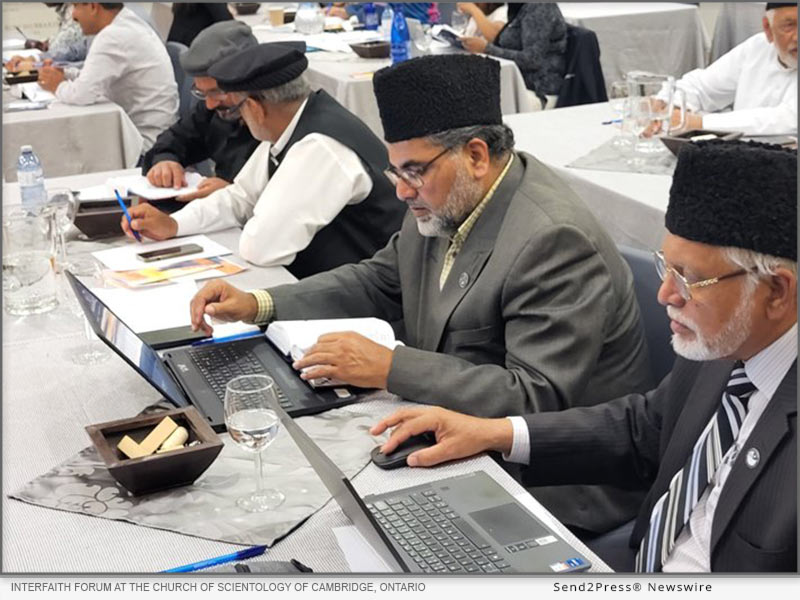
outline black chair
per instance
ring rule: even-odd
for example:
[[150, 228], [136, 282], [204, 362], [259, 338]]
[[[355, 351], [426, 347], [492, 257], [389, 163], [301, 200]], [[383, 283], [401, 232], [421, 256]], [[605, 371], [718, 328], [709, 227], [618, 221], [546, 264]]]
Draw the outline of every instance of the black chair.
[[175, 80], [178, 87], [179, 97], [179, 115], [181, 118], [186, 117], [190, 113], [193, 106], [198, 100], [191, 95], [191, 88], [192, 82], [191, 78], [187, 76], [182, 67], [179, 60], [181, 53], [187, 50], [186, 46], [178, 42], [169, 41], [165, 44], [172, 64]]
[[567, 24], [566, 73], [559, 92], [556, 108], [608, 101], [604, 79], [600, 63], [600, 49], [596, 34], [591, 30]]
[[639, 307], [648, 348], [652, 372], [656, 383], [660, 382], [672, 369], [675, 359], [675, 355], [671, 345], [671, 332], [665, 308], [657, 302], [657, 293], [661, 283], [654, 266], [654, 260], [651, 253], [637, 249], [619, 245], [618, 249], [630, 267], [633, 274], [634, 289]]

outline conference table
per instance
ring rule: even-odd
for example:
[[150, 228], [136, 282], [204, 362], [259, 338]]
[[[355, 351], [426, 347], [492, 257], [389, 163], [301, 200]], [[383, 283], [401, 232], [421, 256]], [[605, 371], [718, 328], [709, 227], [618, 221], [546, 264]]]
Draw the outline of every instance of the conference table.
[[614, 3], [598, 2], [584, 3], [562, 2], [557, 4], [568, 23], [590, 29], [597, 35], [600, 48], [600, 62], [607, 87], [614, 81], [621, 80], [628, 71], [641, 70], [678, 77], [693, 69], [704, 67], [710, 43], [696, 5], [680, 3], [640, 2], [622, 2]]
[[[31, 144], [41, 160], [45, 177], [56, 177], [135, 167], [142, 150], [142, 137], [124, 110], [115, 103], [103, 102], [85, 106], [71, 106], [54, 100], [46, 109], [3, 113], [2, 130], [3, 148], [3, 179], [8, 182], [17, 182], [16, 165], [21, 145]], [[13, 97], [10, 91], [3, 89], [3, 106], [19, 99]]]
[[[132, 416], [160, 399], [158, 393], [115, 355], [102, 364], [83, 368], [69, 361], [70, 353], [82, 341], [83, 329], [80, 321], [60, 307], [51, 313], [24, 317], [3, 316], [3, 553], [2, 570], [7, 573], [55, 572], [153, 572], [240, 550], [241, 546], [111, 520], [39, 507], [7, 498], [8, 494], [76, 454], [90, 443], [83, 426]], [[429, 469], [383, 471], [369, 463], [352, 481], [361, 494], [384, 492], [483, 469], [591, 560], [594, 572], [608, 572], [608, 567], [562, 526], [492, 459], [484, 455]], [[272, 547], [267, 555], [270, 560], [298, 559], [318, 572], [349, 572], [348, 561], [331, 530], [351, 524], [335, 502], [329, 501], [300, 527]], [[283, 267], [252, 268], [229, 279], [242, 288], [262, 287], [293, 280]], [[48, 186], [76, 189], [105, 182], [108, 177], [132, 173], [128, 170], [50, 179]], [[378, 420], [401, 404], [397, 399], [380, 393], [357, 407]], [[69, 242], [70, 254], [131, 242], [117, 238], [103, 242]], [[232, 249], [237, 248], [238, 229], [209, 235]], [[11, 206], [19, 200], [16, 184], [4, 184], [4, 205]]]
[[668, 201], [671, 176], [573, 168], [567, 165], [613, 137], [619, 132], [614, 126], [601, 124], [615, 118], [607, 102], [519, 115], [504, 115], [504, 122], [513, 130], [517, 149], [528, 152], [555, 170], [586, 203], [616, 242], [646, 250], [659, 248], [664, 232], [664, 215]]

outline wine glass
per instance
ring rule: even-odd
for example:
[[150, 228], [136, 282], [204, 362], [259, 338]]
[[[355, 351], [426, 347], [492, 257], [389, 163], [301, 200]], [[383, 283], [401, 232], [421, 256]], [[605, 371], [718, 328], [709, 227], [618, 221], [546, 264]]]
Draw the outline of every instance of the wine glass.
[[431, 26], [427, 24], [421, 24], [421, 31], [414, 29], [415, 33], [412, 35], [414, 44], [421, 54], [426, 54], [429, 52], [432, 42]]
[[75, 213], [75, 203], [74, 194], [67, 188], [52, 189], [48, 194], [48, 200], [42, 211], [50, 218], [53, 233], [55, 262], [56, 272], [59, 273], [71, 267], [68, 260], [65, 236], [72, 225]]
[[240, 497], [237, 501], [238, 506], [248, 512], [261, 512], [275, 508], [285, 501], [285, 495], [276, 489], [263, 489], [262, 474], [262, 453], [277, 436], [279, 428], [279, 418], [274, 410], [277, 403], [277, 394], [274, 381], [270, 377], [263, 375], [242, 375], [227, 382], [224, 404], [225, 421], [229, 435], [242, 449], [255, 454], [256, 490], [248, 496]]
[[451, 18], [451, 26], [453, 30], [457, 32], [459, 36], [463, 36], [465, 34], [469, 20], [469, 16], [457, 10], [452, 13]]
[[[74, 293], [63, 271], [60, 277], [60, 302], [67, 307], [73, 315], [82, 321], [85, 338], [80, 345], [70, 353], [70, 358], [73, 363], [80, 365], [94, 365], [102, 363], [110, 358], [111, 352], [97, 337], [80, 303]], [[105, 275], [101, 265], [91, 257], [91, 261], [82, 261], [82, 267], [86, 270], [91, 263], [93, 271], [83, 270], [80, 275], [86, 285], [91, 288], [106, 287]], [[75, 276], [79, 274], [72, 271]]]
[[609, 91], [609, 104], [612, 111], [613, 119], [612, 123], [619, 129], [619, 134], [614, 137], [612, 141], [613, 146], [620, 149], [629, 148], [633, 145], [633, 141], [631, 137], [630, 127], [631, 123], [629, 89], [626, 81], [615, 81], [611, 83]]

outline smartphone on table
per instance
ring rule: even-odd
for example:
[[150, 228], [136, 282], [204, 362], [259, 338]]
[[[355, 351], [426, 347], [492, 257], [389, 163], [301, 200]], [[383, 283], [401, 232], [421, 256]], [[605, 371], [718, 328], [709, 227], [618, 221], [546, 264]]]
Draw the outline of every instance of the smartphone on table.
[[197, 244], [184, 244], [166, 248], [138, 253], [136, 256], [144, 262], [151, 262], [168, 258], [172, 258], [194, 254], [202, 252], [203, 248]]

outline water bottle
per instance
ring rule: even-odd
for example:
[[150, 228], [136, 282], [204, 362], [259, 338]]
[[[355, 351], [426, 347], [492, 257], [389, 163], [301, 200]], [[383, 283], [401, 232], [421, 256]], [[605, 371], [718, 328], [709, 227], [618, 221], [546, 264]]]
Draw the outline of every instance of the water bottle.
[[377, 14], [374, 3], [370, 2], [366, 2], [364, 6], [364, 25], [366, 30], [370, 30], [374, 31], [378, 29], [379, 24]]
[[393, 11], [388, 4], [383, 11], [381, 18], [380, 31], [383, 39], [389, 41], [391, 37], [391, 33], [393, 21]]
[[41, 162], [29, 144], [21, 147], [17, 168], [17, 175], [20, 188], [20, 193], [23, 209], [30, 214], [37, 214], [46, 203], [47, 199]]
[[391, 54], [392, 64], [396, 64], [408, 60], [410, 53], [410, 37], [408, 28], [402, 8], [398, 8], [395, 12], [392, 22], [391, 37]]

